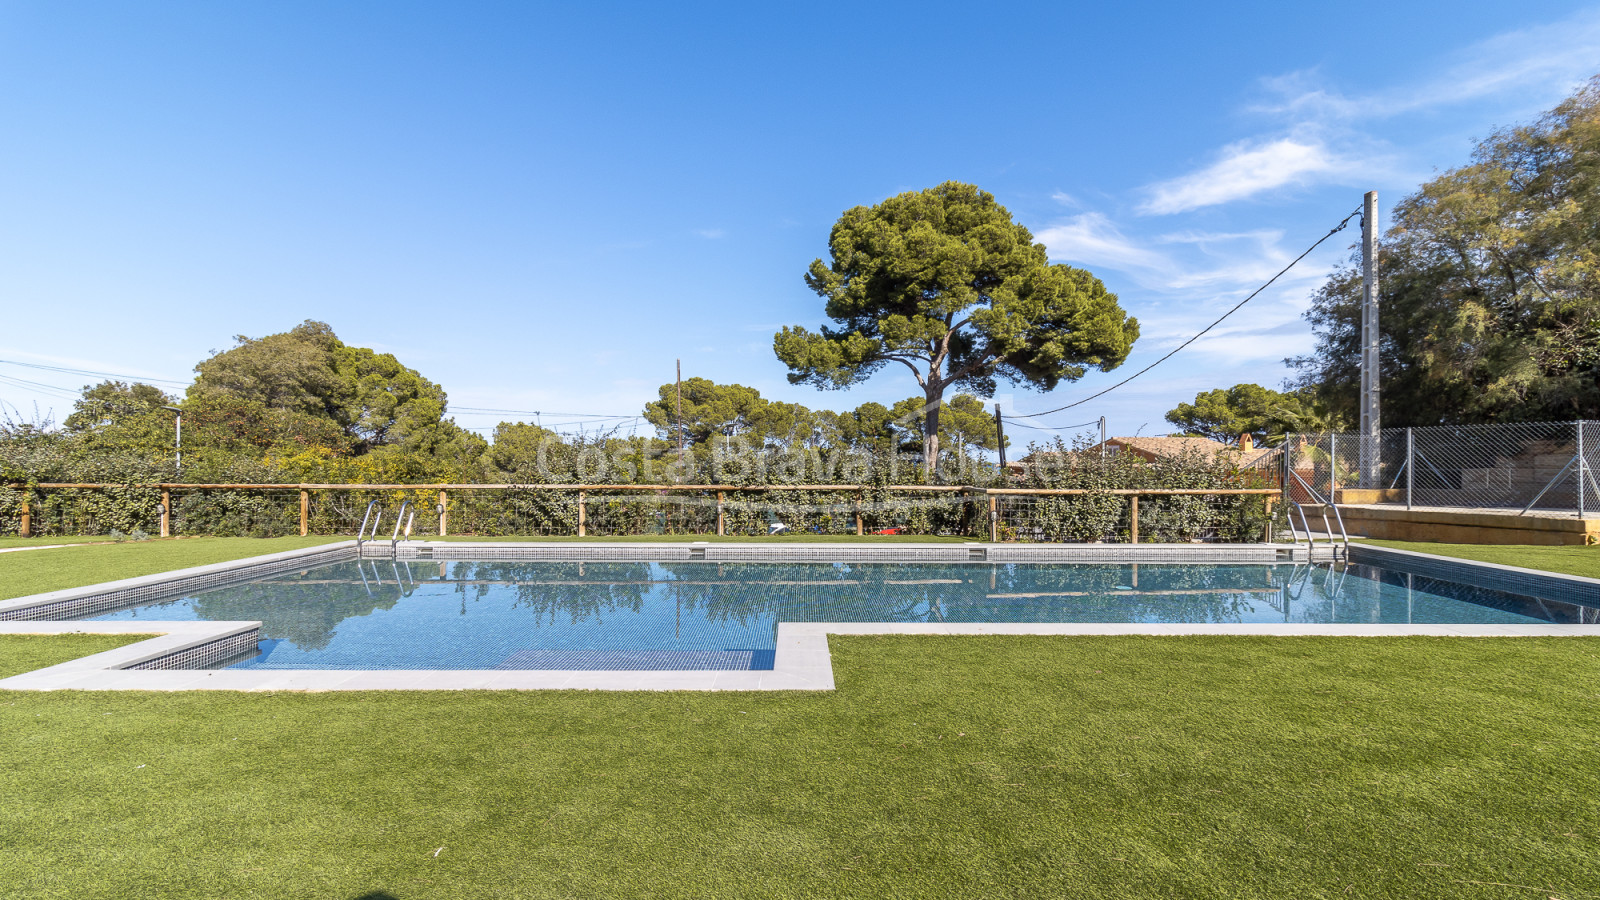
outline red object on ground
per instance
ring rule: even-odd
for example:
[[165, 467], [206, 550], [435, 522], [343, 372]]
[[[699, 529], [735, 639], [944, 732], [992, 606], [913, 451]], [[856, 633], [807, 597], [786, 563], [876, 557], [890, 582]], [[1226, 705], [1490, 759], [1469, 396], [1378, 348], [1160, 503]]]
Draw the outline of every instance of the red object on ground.
[[896, 535], [900, 532], [898, 528], [888, 528], [879, 530], [873, 533], [879, 535]]

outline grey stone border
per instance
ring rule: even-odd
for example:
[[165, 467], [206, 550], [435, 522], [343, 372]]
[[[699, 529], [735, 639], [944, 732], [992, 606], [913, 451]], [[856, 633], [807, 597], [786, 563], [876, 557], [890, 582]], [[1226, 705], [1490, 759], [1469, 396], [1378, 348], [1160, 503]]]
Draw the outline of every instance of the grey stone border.
[[202, 690], [266, 691], [441, 690], [736, 690], [747, 691], [832, 690], [835, 686], [827, 635], [948, 635], [1108, 636], [1112, 635], [1195, 636], [1387, 637], [1404, 636], [1469, 637], [1507, 637], [1600, 636], [1600, 625], [1149, 625], [1110, 623], [1064, 624], [779, 623], [773, 671], [408, 670], [141, 670], [128, 667], [184, 649], [201, 646], [258, 626], [255, 622], [163, 623], [110, 622], [0, 622], [0, 634], [146, 634], [155, 626], [169, 633], [139, 643], [0, 680], [0, 690], [134, 690], [157, 691]]
[[[698, 542], [626, 543], [492, 543], [417, 541], [399, 544], [395, 557], [404, 560], [651, 560], [732, 562], [808, 561], [829, 562], [877, 561], [968, 562], [1058, 562], [1062, 563], [1205, 562], [1275, 563], [1307, 560], [1307, 544], [1231, 544], [1209, 543], [1116, 545], [1112, 544], [994, 544], [979, 542], [949, 543], [903, 543], [869, 546], [841, 543], [765, 543], [756, 538], [749, 543]], [[389, 542], [368, 543], [361, 549], [364, 558], [391, 558]]]
[[[59, 621], [14, 619], [0, 622], [0, 634], [155, 634], [149, 640], [0, 680], [0, 690], [235, 690], [239, 691], [430, 690], [830, 690], [835, 687], [827, 635], [1084, 635], [1371, 637], [1392, 636], [1489, 637], [1538, 636], [1600, 636], [1600, 625], [1410, 625], [1170, 624], [1077, 623], [1073, 624], [779, 623], [772, 671], [340, 670], [213, 670], [165, 668], [187, 658], [236, 652], [260, 628], [260, 622]], [[1304, 545], [1145, 545], [1120, 549], [1097, 545], [1038, 545], [938, 544], [864, 548], [827, 545], [784, 545], [782, 555], [766, 555], [778, 545], [703, 544], [519, 545], [437, 542], [431, 547], [472, 551], [431, 558], [481, 558], [483, 549], [540, 554], [497, 558], [774, 560], [929, 559], [895, 550], [934, 550], [941, 561], [977, 560], [974, 548], [984, 549], [987, 561], [1121, 562], [1168, 561], [1282, 562], [1279, 550], [1303, 561]], [[354, 555], [354, 541], [0, 602], [0, 611], [53, 610], [64, 603], [124, 604], [148, 597], [243, 580]], [[1599, 581], [1383, 548], [1361, 547], [1364, 556], [1390, 554], [1415, 572], [1420, 565], [1451, 566], [1458, 580], [1463, 566], [1487, 577], [1546, 578], [1585, 591], [1593, 604]], [[717, 547], [745, 552], [710, 555]]]

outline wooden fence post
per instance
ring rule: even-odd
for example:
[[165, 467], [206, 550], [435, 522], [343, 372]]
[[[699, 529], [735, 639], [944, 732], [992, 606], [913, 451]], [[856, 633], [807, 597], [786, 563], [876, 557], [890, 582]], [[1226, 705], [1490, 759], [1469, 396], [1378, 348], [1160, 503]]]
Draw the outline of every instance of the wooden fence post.
[[1271, 543], [1273, 539], [1273, 498], [1269, 495], [1264, 497], [1266, 522], [1264, 529], [1264, 542]]
[[441, 538], [447, 536], [447, 502], [448, 504], [447, 491], [444, 489], [440, 489], [438, 495], [438, 534]]
[[578, 491], [577, 496], [577, 536], [586, 536], [586, 524], [585, 491]]
[[304, 537], [308, 535], [309, 523], [309, 491], [305, 489], [300, 489], [300, 509], [299, 532], [300, 536]]
[[989, 542], [998, 542], [999, 538], [999, 527], [998, 498], [994, 495], [989, 495], [988, 500], [989, 526]]
[[170, 536], [171, 512], [171, 506], [170, 491], [164, 489], [161, 495], [161, 501], [160, 506], [161, 512], [160, 519], [159, 536], [164, 538]]
[[31, 537], [31, 516], [30, 493], [24, 490], [21, 501], [19, 535], [22, 537]]
[[861, 508], [862, 498], [859, 492], [854, 501], [854, 511], [855, 533], [858, 536], [862, 536], [864, 532], [863, 527], [863, 520]]
[[1137, 544], [1139, 541], [1139, 498], [1137, 494], [1130, 495], [1131, 507], [1131, 539], [1130, 543]]
[[716, 534], [722, 537], [725, 533], [724, 508], [725, 491], [717, 491], [717, 527]]

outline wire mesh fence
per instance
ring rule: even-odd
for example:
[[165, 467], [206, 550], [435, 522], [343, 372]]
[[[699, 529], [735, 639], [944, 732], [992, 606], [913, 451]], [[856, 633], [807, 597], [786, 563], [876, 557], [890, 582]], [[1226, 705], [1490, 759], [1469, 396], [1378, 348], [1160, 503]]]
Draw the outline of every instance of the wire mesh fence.
[[1600, 422], [1581, 421], [1556, 423], [1519, 423], [1384, 429], [1375, 442], [1353, 433], [1290, 434], [1279, 458], [1291, 498], [1302, 501], [1406, 505], [1410, 507], [1485, 509], [1533, 513], [1590, 515], [1600, 506], [1600, 486], [1594, 469], [1600, 464]]
[[366, 522], [367, 534], [381, 539], [403, 534], [419, 539], [444, 535], [508, 537], [683, 535], [761, 536], [779, 532], [824, 535], [879, 534], [1051, 542], [1271, 541], [1274, 490], [988, 490], [954, 486], [853, 486], [381, 485], [42, 485], [0, 488], [0, 528], [35, 536], [122, 533], [275, 537], [285, 535], [356, 535]]
[[1007, 541], [1065, 543], [1178, 543], [1270, 541], [1286, 525], [1281, 504], [1274, 507], [1275, 490], [1241, 494], [1195, 493], [1125, 493], [1089, 492], [1070, 494], [995, 494], [996, 536]]

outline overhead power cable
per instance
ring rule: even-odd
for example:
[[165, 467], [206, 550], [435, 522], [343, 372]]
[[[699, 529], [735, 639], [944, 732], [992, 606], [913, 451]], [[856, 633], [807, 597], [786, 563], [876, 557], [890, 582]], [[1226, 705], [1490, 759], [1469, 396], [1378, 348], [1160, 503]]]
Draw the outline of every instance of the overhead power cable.
[[1117, 383], [1085, 398], [1058, 408], [1031, 414], [1015, 414], [1010, 417], [1013, 421], [1018, 418], [1035, 418], [1067, 410], [1091, 401], [1125, 385], [1161, 364], [1203, 336], [1270, 286], [1324, 242], [1345, 228], [1351, 219], [1361, 215], [1362, 210], [1358, 208], [1343, 219], [1326, 234], [1321, 237], [1270, 279], [1202, 330], [1154, 362]]
[[36, 369], [69, 374], [111, 378], [146, 383], [158, 383], [183, 386], [187, 386], [190, 382], [141, 376], [53, 366], [0, 359], [0, 363]]
[[1005, 423], [1009, 426], [1026, 428], [1043, 431], [1064, 431], [1099, 424], [1098, 419], [1087, 422], [1068, 425], [1051, 426], [1047, 425], [1037, 425], [1016, 421], [1015, 417], [1008, 417]]

